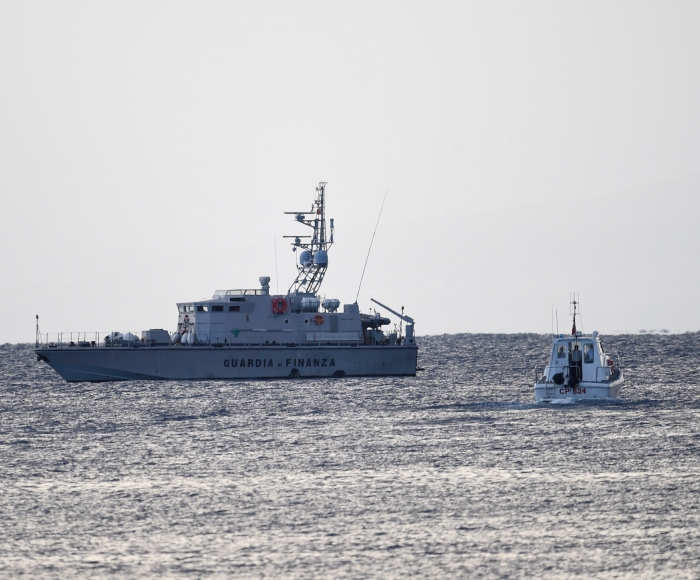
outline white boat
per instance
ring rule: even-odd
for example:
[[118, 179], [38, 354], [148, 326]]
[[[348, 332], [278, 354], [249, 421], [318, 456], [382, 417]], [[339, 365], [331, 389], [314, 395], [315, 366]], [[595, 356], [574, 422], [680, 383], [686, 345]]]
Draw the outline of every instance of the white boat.
[[316, 197], [309, 212], [289, 212], [297, 222], [311, 229], [311, 236], [288, 236], [298, 257], [297, 277], [285, 295], [273, 295], [270, 291], [270, 277], [260, 277], [260, 288], [248, 289], [216, 290], [211, 299], [178, 303], [177, 329], [171, 334], [162, 329], [144, 330], [141, 334], [114, 332], [98, 334], [78, 333], [40, 334], [37, 321], [36, 353], [39, 360], [47, 363], [68, 382], [85, 381], [221, 379], [261, 379], [266, 378], [416, 375], [417, 351], [413, 319], [372, 299], [377, 304], [396, 317], [400, 323], [391, 332], [384, 332], [381, 327], [390, 324], [391, 320], [376, 311], [371, 314], [361, 313], [357, 302], [341, 305], [340, 299], [320, 297], [319, 292], [328, 264], [328, 251], [333, 243], [333, 218], [327, 229], [325, 213], [325, 182], [316, 187]]
[[603, 399], [618, 399], [624, 377], [619, 356], [605, 351], [597, 331], [589, 335], [585, 335], [576, 329], [577, 302], [574, 298], [573, 303], [573, 325], [571, 335], [558, 334], [553, 337], [549, 365], [535, 367], [536, 381], [534, 387], [536, 402], [551, 402], [556, 400]]

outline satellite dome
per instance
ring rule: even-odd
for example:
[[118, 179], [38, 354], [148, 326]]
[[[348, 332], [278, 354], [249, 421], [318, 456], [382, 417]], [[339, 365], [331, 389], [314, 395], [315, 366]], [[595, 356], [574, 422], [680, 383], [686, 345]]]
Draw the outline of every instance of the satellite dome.
[[319, 266], [328, 266], [328, 255], [326, 251], [322, 250], [315, 251], [314, 260], [315, 264]]
[[299, 257], [299, 261], [302, 266], [309, 266], [311, 263], [311, 253], [307, 250], [305, 250], [300, 253]]

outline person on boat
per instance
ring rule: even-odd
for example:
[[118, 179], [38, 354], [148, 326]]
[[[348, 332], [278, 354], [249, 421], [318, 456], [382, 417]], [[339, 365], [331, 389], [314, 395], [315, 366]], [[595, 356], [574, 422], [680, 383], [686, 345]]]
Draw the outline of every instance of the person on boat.
[[578, 344], [574, 344], [574, 348], [571, 352], [571, 375], [575, 377], [579, 382], [581, 379], [581, 363], [582, 361], [581, 352]]
[[581, 353], [579, 349], [579, 345], [577, 344], [576, 344], [571, 354], [571, 359], [573, 364], [580, 363], [581, 361]]

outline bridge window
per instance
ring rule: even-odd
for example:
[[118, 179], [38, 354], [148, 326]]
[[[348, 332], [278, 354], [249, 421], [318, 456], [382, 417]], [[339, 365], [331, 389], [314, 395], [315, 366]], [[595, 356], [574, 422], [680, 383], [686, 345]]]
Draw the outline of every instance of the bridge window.
[[239, 312], [240, 310], [240, 306], [238, 305], [231, 305], [233, 306], [229, 306], [229, 311], [232, 312]]
[[197, 312], [208, 312], [209, 310], [209, 306], [205, 305], [197, 305], [196, 310], [197, 308]]
[[223, 305], [213, 305], [212, 308], [212, 312], [223, 312]]

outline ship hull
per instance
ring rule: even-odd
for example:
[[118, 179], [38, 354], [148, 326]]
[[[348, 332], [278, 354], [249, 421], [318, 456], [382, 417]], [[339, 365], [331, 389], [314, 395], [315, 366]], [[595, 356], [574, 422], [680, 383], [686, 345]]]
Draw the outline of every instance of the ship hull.
[[94, 382], [136, 380], [227, 380], [288, 378], [292, 377], [311, 378], [354, 376], [415, 376], [417, 363], [417, 346], [342, 346], [286, 347], [282, 346], [242, 347], [181, 346], [143, 347], [87, 347], [35, 348], [38, 358], [48, 364], [67, 382]]
[[554, 400], [615, 399], [619, 398], [620, 391], [624, 380], [625, 379], [621, 378], [610, 383], [592, 382], [581, 382], [574, 388], [563, 385], [558, 385], [553, 382], [546, 382], [535, 384], [535, 399], [537, 403], [544, 402], [550, 402]]

